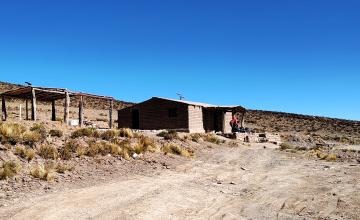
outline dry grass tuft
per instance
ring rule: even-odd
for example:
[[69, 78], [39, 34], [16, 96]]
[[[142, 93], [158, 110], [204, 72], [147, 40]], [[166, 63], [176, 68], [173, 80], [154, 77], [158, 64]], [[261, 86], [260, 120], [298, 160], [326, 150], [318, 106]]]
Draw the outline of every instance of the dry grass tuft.
[[207, 142], [213, 143], [219, 145], [224, 143], [226, 142], [220, 139], [214, 134], [209, 133], [209, 134], [202, 135], [204, 136], [202, 138]]
[[14, 161], [10, 161], [8, 162], [4, 162], [0, 168], [0, 180], [4, 180], [5, 179], [14, 177], [17, 174], [21, 171], [21, 165], [18, 163]]
[[79, 129], [75, 131], [71, 134], [71, 138], [72, 138], [76, 139], [74, 138], [85, 137], [99, 137], [99, 135], [98, 131], [94, 128], [82, 128], [80, 129]]
[[286, 142], [282, 143], [280, 145], [280, 150], [282, 150], [295, 149], [296, 147], [290, 143]]
[[318, 153], [316, 154], [318, 158], [322, 159], [320, 160], [325, 160], [330, 162], [331, 161], [336, 161], [337, 159], [337, 155], [335, 154], [329, 154], [320, 152], [316, 152]]
[[59, 173], [63, 174], [67, 171], [71, 172], [72, 171], [76, 168], [74, 166], [62, 163], [58, 163], [55, 167], [56, 172]]
[[202, 134], [196, 133], [192, 134], [190, 134], [190, 138], [192, 141], [197, 143], [200, 142], [201, 138], [202, 140]]
[[58, 158], [58, 150], [54, 147], [50, 145], [43, 145], [39, 148], [38, 153], [42, 158], [46, 159], [50, 159], [54, 160]]
[[166, 140], [169, 140], [180, 139], [179, 135], [178, 134], [175, 130], [171, 130], [167, 131], [163, 131], [158, 134], [157, 135], [157, 136], [162, 137]]
[[99, 154], [104, 156], [109, 154], [115, 156], [116, 156], [120, 155], [122, 150], [121, 149], [117, 144], [111, 143], [105, 141], [101, 141], [99, 142], [91, 142], [89, 143], [89, 147], [87, 150], [86, 155], [89, 156], [93, 157]]
[[61, 130], [53, 129], [49, 131], [50, 136], [52, 137], [56, 137], [61, 138], [63, 136], [63, 132]]
[[40, 142], [42, 142], [43, 139], [40, 133], [32, 131], [26, 131], [23, 136], [23, 141], [26, 145], [27, 144], [32, 147], [37, 143]]
[[165, 144], [161, 149], [164, 153], [168, 153], [177, 155], [186, 157], [190, 157], [194, 156], [194, 154], [193, 152], [179, 146], [174, 144]]
[[60, 155], [61, 159], [66, 160], [70, 160], [72, 158], [73, 154], [74, 153], [75, 153], [79, 156], [85, 155], [85, 153], [81, 154], [80, 150], [77, 149], [80, 149], [82, 147], [78, 141], [71, 139], [65, 143], [64, 147], [59, 150]]
[[15, 154], [24, 159], [28, 161], [29, 162], [34, 158], [36, 154], [34, 150], [29, 148], [17, 146], [15, 150]]
[[131, 129], [127, 128], [122, 128], [120, 129], [119, 130], [119, 136], [121, 137], [130, 138], [134, 138], [134, 133]]
[[38, 141], [42, 142], [46, 140], [47, 136], [47, 132], [45, 126], [42, 124], [34, 124], [30, 129], [30, 131], [36, 133], [40, 135], [40, 140]]
[[14, 145], [22, 141], [23, 134], [25, 133], [26, 129], [23, 125], [16, 123], [4, 123], [0, 124], [0, 139], [2, 143], [9, 143]]
[[152, 139], [148, 137], [144, 136], [140, 136], [137, 144], [135, 145], [134, 149], [135, 153], [139, 154], [148, 152], [155, 152], [157, 151], [157, 147], [155, 141]]
[[109, 130], [108, 130], [100, 134], [100, 136], [103, 140], [107, 140], [109, 141], [119, 136], [119, 131], [118, 131], [111, 129]]
[[35, 165], [31, 168], [30, 175], [36, 178], [43, 180], [50, 181], [54, 180], [55, 176], [55, 170], [53, 164], [50, 165], [38, 164], [36, 165]]

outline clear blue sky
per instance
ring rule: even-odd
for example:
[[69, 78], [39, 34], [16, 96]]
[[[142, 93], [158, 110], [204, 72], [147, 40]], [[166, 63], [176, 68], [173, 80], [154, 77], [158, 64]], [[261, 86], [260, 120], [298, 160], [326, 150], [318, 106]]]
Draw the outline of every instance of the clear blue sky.
[[360, 120], [360, 0], [348, 0], [250, 0], [161, 0], [98, 1], [82, 0], [41, 1], [35, 0], [0, 1], [0, 80], [18, 83], [29, 81], [36, 85], [66, 88], [112, 96], [122, 100], [138, 102], [153, 96], [176, 97], [176, 92], [182, 92], [187, 99], [218, 104], [239, 104], [249, 108], [282, 111]]

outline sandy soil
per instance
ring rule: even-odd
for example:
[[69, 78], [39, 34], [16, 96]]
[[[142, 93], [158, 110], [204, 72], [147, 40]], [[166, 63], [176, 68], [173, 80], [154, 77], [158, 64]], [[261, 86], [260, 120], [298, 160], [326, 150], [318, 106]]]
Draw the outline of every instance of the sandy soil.
[[196, 159], [189, 160], [173, 169], [158, 171], [146, 176], [138, 175], [127, 177], [118, 177], [106, 183], [83, 188], [63, 191], [33, 198], [8, 207], [0, 208], [0, 216], [4, 219], [360, 219], [360, 168], [359, 164], [325, 162], [306, 158], [300, 155], [278, 151], [273, 145], [256, 144], [251, 146], [241, 146], [236, 148], [222, 147], [215, 147], [204, 150]]

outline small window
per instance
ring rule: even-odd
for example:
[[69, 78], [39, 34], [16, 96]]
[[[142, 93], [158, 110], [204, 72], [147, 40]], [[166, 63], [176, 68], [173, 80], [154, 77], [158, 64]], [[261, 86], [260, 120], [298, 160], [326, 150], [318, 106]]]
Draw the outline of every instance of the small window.
[[175, 108], [170, 108], [172, 109], [168, 109], [168, 114], [169, 118], [173, 118], [177, 117], [177, 109]]

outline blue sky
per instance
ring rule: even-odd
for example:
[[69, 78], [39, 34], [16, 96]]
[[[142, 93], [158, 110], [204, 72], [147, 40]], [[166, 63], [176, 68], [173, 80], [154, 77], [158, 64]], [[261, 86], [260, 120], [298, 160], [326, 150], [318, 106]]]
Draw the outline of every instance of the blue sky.
[[138, 102], [153, 96], [159, 96], [176, 98], [176, 93], [181, 91], [187, 99], [218, 104], [239, 104], [249, 108], [290, 112], [360, 120], [360, 12], [360, 2], [353, 0], [273, 0], [217, 0], [158, 0], [100, 1], [80, 0], [66, 1], [13, 0], [0, 2], [0, 80], [18, 83], [29, 81], [36, 85], [67, 88], [75, 90], [113, 96], [122, 100]]

